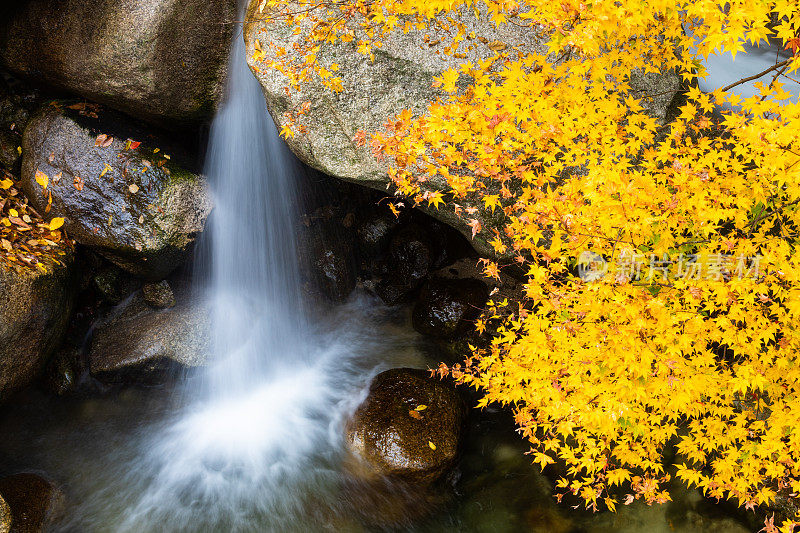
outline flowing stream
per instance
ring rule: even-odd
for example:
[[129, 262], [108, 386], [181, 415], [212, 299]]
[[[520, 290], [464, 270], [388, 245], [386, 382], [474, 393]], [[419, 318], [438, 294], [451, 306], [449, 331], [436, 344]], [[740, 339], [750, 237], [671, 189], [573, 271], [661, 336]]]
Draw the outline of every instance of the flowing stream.
[[257, 82], [246, 65], [241, 33], [237, 34], [231, 50], [226, 97], [212, 125], [206, 167], [217, 201], [199, 258], [198, 282], [213, 304], [214, 360], [205, 373], [164, 389], [129, 389], [108, 397], [56, 399], [38, 395], [0, 413], [0, 475], [21, 470], [42, 471], [63, 484], [70, 505], [55, 529], [69, 532], [232, 531], [364, 531], [385, 526], [373, 515], [398, 513], [403, 530], [431, 531], [653, 532], [746, 531], [731, 515], [703, 501], [695, 491], [676, 490], [674, 504], [650, 507], [636, 503], [613, 514], [588, 515], [555, 504], [551, 485], [529, 462], [523, 442], [513, 433], [511, 421], [489, 410], [473, 416], [460, 472], [441, 492], [441, 505], [431, 517], [417, 520], [401, 503], [375, 508], [344, 490], [342, 422], [360, 401], [372, 376], [388, 367], [436, 365], [438, 355], [426, 356], [427, 344], [410, 328], [407, 310], [386, 308], [363, 294], [312, 321], [304, 308], [297, 274], [295, 232], [297, 216], [295, 177], [299, 165], [278, 136]]

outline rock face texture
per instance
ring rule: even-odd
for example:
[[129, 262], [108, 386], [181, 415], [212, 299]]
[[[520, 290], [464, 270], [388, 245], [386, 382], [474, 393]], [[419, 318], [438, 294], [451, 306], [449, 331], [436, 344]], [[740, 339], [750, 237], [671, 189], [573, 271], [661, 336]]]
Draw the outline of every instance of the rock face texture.
[[74, 297], [77, 283], [71, 256], [63, 258], [66, 266], [58, 266], [45, 274], [29, 269], [13, 270], [0, 266], [0, 402], [35, 379], [42, 369], [64, 334], [74, 303]]
[[425, 284], [414, 307], [412, 316], [414, 328], [421, 333], [439, 339], [449, 339], [468, 331], [475, 326], [470, 322], [479, 316], [488, 298], [488, 290], [481, 280], [465, 278], [467, 279], [432, 279]]
[[453, 388], [429, 376], [425, 370], [399, 368], [386, 371], [376, 376], [371, 385], [367, 397], [357, 410], [347, 427], [347, 442], [351, 450], [361, 461], [367, 475], [386, 476], [417, 484], [427, 484], [441, 477], [454, 463], [457, 457], [465, 412], [462, 400]]
[[[23, 140], [22, 187], [36, 209], [44, 214], [52, 197], [49, 217], [64, 217], [66, 232], [80, 243], [91, 247], [128, 272], [146, 279], [162, 279], [182, 261], [198, 233], [202, 231], [212, 204], [205, 180], [176, 161], [175, 154], [170, 155], [158, 138], [131, 125], [113, 112], [75, 104], [64, 103], [44, 106], [28, 123]], [[46, 176], [47, 189], [41, 185]]]
[[12, 3], [0, 9], [0, 63], [16, 74], [79, 94], [91, 100], [113, 106], [138, 118], [172, 128], [199, 123], [210, 118], [221, 90], [236, 11], [234, 0], [102, 0], [91, 2], [80, 0], [32, 0]]
[[[18, 533], [37, 533], [49, 530], [53, 520], [57, 519], [64, 509], [65, 504], [63, 493], [49, 481], [38, 475], [30, 473], [20, 473], [0, 479], [0, 502], [5, 499], [11, 518], [11, 531]], [[8, 531], [3, 529], [3, 517], [2, 504], [0, 504], [0, 532]]]
[[[384, 122], [406, 108], [421, 115], [428, 105], [445, 94], [433, 87], [434, 76], [467, 61], [477, 62], [493, 54], [487, 45], [479, 45], [470, 50], [462, 46], [464, 59], [454, 59], [429, 47], [426, 42], [437, 42], [445, 36], [430, 28], [423, 31], [395, 32], [385, 38], [373, 61], [356, 51], [355, 43], [326, 45], [317, 56], [322, 64], [337, 63], [344, 90], [335, 95], [315, 77], [299, 91], [285, 91], [286, 81], [282, 74], [253, 59], [257, 40], [268, 54], [268, 42], [289, 50], [300, 38], [292, 34], [293, 28], [278, 19], [268, 19], [258, 12], [259, 0], [251, 0], [247, 14], [245, 29], [248, 62], [261, 83], [268, 107], [280, 128], [286, 121], [285, 113], [299, 111], [304, 102], [311, 102], [311, 109], [296, 118], [305, 130], [286, 140], [290, 147], [305, 163], [329, 175], [385, 191], [389, 182], [386, 163], [375, 160], [368, 147], [358, 147], [354, 139], [357, 131], [373, 132], [382, 131]], [[458, 18], [471, 31], [486, 38], [488, 42], [498, 41], [527, 50], [543, 52], [547, 49], [528, 29], [509, 24], [498, 29], [484, 17], [476, 19], [470, 10]], [[648, 111], [660, 120], [665, 118], [672, 91], [679, 87], [679, 79], [675, 74], [645, 75], [634, 73], [634, 87], [646, 89], [649, 94], [665, 94], [653, 102]], [[433, 216], [470, 236], [471, 232], [466, 220], [450, 209], [426, 210]], [[472, 243], [480, 254], [492, 254], [492, 248], [478, 235]], [[442, 188], [444, 184], [430, 183], [432, 188]], [[491, 221], [482, 221], [484, 227], [491, 227]], [[265, 61], [276, 59], [268, 56]]]
[[11, 529], [11, 509], [0, 494], [0, 533], [9, 533]]
[[169, 309], [157, 310], [150, 307], [141, 295], [137, 295], [119, 314], [108, 317], [97, 329], [89, 354], [89, 369], [91, 374], [101, 381], [111, 383], [138, 383], [151, 384], [163, 382], [171, 377], [173, 373], [203, 365], [208, 358], [210, 347], [210, 309], [205, 305], [179, 298], [177, 305]]

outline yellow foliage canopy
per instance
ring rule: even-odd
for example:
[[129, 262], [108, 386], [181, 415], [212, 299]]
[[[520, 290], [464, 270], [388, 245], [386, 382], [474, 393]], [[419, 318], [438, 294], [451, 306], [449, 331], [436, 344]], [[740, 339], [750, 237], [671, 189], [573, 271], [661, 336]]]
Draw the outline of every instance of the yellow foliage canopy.
[[[491, 304], [483, 323], [495, 324], [491, 349], [477, 351], [462, 365], [447, 370], [459, 380], [485, 392], [483, 401], [513, 406], [521, 434], [531, 442], [533, 459], [543, 467], [557, 459], [568, 464], [568, 476], [558, 486], [584, 499], [591, 508], [618, 504], [611, 487], [625, 485], [629, 501], [666, 502], [664, 452], [669, 442], [677, 442], [677, 476], [714, 498], [734, 498], [747, 507], [771, 503], [777, 494], [800, 492], [800, 252], [796, 246], [800, 215], [800, 105], [790, 102], [785, 83], [795, 83], [800, 61], [800, 8], [795, 0], [526, 0], [488, 0], [479, 7], [495, 23], [527, 26], [548, 40], [544, 54], [485, 41], [493, 57], [479, 65], [465, 64], [438, 77], [435, 83], [448, 94], [419, 117], [407, 111], [387, 123], [391, 129], [360, 138], [393, 163], [390, 173], [400, 195], [436, 206], [474, 198], [499, 224], [491, 245], [529, 270], [524, 300], [504, 308]], [[266, 5], [302, 29], [303, 45], [271, 63], [299, 85], [318, 72], [333, 90], [341, 88], [334, 65], [318, 65], [318, 51], [336, 41], [351, 42], [368, 56], [388, 32], [434, 25], [449, 28], [452, 41], [439, 44], [451, 53], [460, 41], [473, 38], [452, 14], [479, 6], [470, 0], [352, 0], [341, 3], [311, 0], [273, 0]], [[716, 50], [740, 52], [745, 42], [757, 43], [770, 36], [793, 55], [763, 74], [757, 97], [742, 99], [725, 90], [704, 94], [691, 83], [704, 75], [701, 61]], [[688, 87], [678, 118], [663, 126], [643, 111], [644, 95], [631, 89], [631, 71], [677, 70]], [[448, 190], [430, 191], [430, 176], [445, 177]], [[474, 220], [473, 232], [489, 232]], [[488, 262], [487, 273], [496, 273], [498, 266]]]

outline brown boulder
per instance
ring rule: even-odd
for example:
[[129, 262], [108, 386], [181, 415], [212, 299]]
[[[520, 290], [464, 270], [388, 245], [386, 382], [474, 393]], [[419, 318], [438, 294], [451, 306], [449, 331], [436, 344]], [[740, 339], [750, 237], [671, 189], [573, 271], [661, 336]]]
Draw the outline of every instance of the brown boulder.
[[66, 266], [49, 267], [47, 274], [25, 268], [16, 269], [0, 265], [0, 401], [4, 400], [14, 392], [31, 383], [43, 369], [47, 361], [64, 335], [74, 302], [76, 279], [71, 255], [66, 255], [62, 260]]
[[398, 368], [386, 371], [376, 376], [371, 385], [366, 399], [358, 408], [347, 426], [347, 443], [352, 453], [360, 459], [356, 472], [363, 478], [383, 476], [417, 484], [428, 484], [441, 477], [456, 462], [465, 414], [465, 406], [459, 395], [450, 385], [430, 377], [427, 371], [407, 368]]
[[91, 100], [107, 104], [138, 118], [172, 128], [200, 123], [210, 118], [222, 89], [228, 51], [234, 27], [235, 5], [234, 0], [139, 0], [135, 2], [120, 2], [116, 0], [31, 0], [24, 2], [11, 2], [0, 10], [0, 62], [16, 74], [79, 94]]
[[[64, 510], [64, 497], [62, 492], [49, 481], [38, 475], [30, 473], [20, 473], [0, 479], [0, 495], [6, 502], [10, 511], [12, 529], [13, 533], [38, 533], [48, 530], [52, 522]], [[0, 509], [0, 531], [2, 531], [3, 517]]]

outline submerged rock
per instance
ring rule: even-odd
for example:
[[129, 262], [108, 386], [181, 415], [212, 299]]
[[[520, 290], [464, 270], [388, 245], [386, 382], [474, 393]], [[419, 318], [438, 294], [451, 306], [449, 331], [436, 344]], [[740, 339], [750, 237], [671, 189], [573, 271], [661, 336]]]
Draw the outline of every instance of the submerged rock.
[[71, 254], [61, 258], [65, 265], [48, 268], [48, 274], [25, 268], [13, 269], [0, 265], [0, 402], [14, 392], [31, 383], [39, 374], [64, 335], [74, 303], [76, 278], [73, 266], [74, 262]]
[[486, 286], [481, 280], [467, 278], [465, 279], [432, 279], [423, 286], [412, 313], [413, 327], [419, 332], [425, 335], [441, 339], [449, 339], [466, 332], [475, 325], [470, 323], [479, 316], [488, 298], [488, 291]]
[[365, 400], [358, 408], [346, 427], [348, 447], [360, 461], [355, 469], [361, 478], [385, 476], [417, 484], [427, 484], [441, 477], [456, 462], [465, 414], [465, 407], [459, 395], [451, 386], [432, 378], [423, 370], [400, 368], [386, 371], [375, 377]]
[[[5, 500], [10, 511], [11, 521], [11, 530], [15, 533], [38, 533], [49, 530], [52, 523], [64, 510], [65, 505], [63, 493], [52, 483], [39, 475], [30, 473], [21, 473], [0, 478], [0, 501]], [[0, 503], [0, 532], [3, 532], [3, 511]]]
[[145, 284], [142, 288], [143, 297], [148, 305], [157, 309], [174, 307], [176, 304], [175, 296], [169, 284], [165, 279], [157, 283], [151, 283]]
[[210, 308], [203, 303], [180, 299], [175, 307], [162, 310], [152, 309], [141, 296], [136, 296], [125, 308], [108, 318], [97, 328], [89, 353], [89, 368], [91, 375], [103, 382], [127, 384], [133, 383], [156, 384], [170, 379], [175, 373], [204, 365], [210, 353]]
[[31, 0], [11, 3], [0, 11], [0, 62], [17, 74], [79, 94], [91, 100], [107, 104], [139, 118], [170, 127], [198, 124], [210, 118], [222, 89], [226, 63], [236, 15], [235, 1], [231, 0], [141, 0], [131, 3], [104, 0], [89, 2], [82, 0]]
[[[135, 275], [150, 279], [161, 279], [181, 263], [198, 233], [202, 231], [212, 204], [205, 180], [176, 162], [176, 154], [165, 154], [165, 146], [147, 132], [139, 129], [109, 110], [89, 111], [80, 104], [71, 105], [66, 103], [45, 106], [33, 117], [26, 128], [23, 143], [22, 187], [36, 209], [45, 214], [51, 197], [50, 217], [64, 217], [66, 232], [80, 243], [91, 247], [117, 265]], [[46, 175], [47, 190], [41, 185]]]

